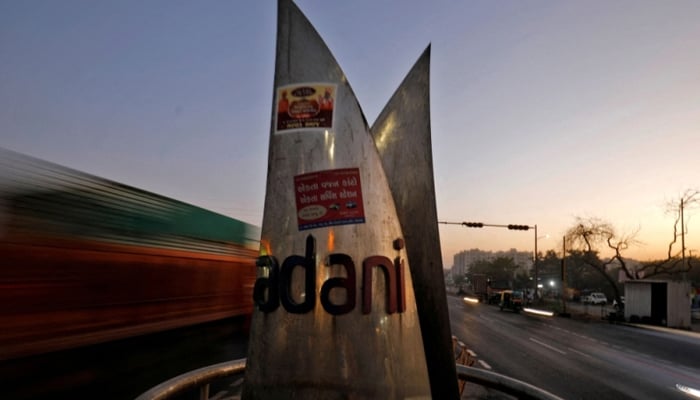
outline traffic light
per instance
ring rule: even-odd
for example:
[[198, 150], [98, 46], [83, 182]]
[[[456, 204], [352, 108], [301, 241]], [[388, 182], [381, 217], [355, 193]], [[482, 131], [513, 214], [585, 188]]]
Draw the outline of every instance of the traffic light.
[[528, 230], [530, 227], [526, 225], [517, 225], [509, 224], [507, 227], [508, 229], [513, 230]]
[[467, 227], [478, 228], [482, 228], [484, 224], [479, 222], [464, 222], [461, 224]]

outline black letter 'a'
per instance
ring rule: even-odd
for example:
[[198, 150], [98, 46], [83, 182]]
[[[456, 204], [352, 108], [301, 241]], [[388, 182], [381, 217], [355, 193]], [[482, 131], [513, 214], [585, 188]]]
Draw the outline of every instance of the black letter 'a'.
[[[313, 310], [316, 301], [315, 296], [316, 265], [315, 258], [315, 240], [312, 235], [308, 235], [306, 241], [305, 256], [293, 255], [286, 258], [281, 266], [280, 275], [280, 299], [283, 306], [289, 313], [300, 314], [306, 313]], [[295, 267], [303, 267], [305, 277], [304, 300], [300, 303], [296, 303], [291, 294], [292, 273]]]
[[[254, 302], [262, 312], [267, 313], [274, 311], [278, 308], [280, 304], [278, 290], [278, 271], [279, 269], [277, 260], [271, 256], [262, 256], [257, 259], [257, 266], [267, 268], [269, 272], [267, 277], [261, 277], [255, 280], [253, 295]], [[264, 295], [267, 291], [267, 296]]]

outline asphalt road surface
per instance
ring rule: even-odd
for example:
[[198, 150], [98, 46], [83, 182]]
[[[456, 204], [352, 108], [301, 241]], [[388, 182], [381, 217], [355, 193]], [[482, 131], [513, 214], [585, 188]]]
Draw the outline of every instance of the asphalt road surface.
[[[447, 296], [453, 333], [475, 353], [477, 368], [484, 368], [537, 386], [566, 399], [694, 399], [678, 389], [676, 385], [700, 389], [700, 334], [662, 329], [646, 329], [607, 323], [594, 315], [586, 319], [549, 318], [498, 310], [497, 306], [464, 304], [461, 297]], [[236, 325], [228, 321], [215, 323], [69, 351], [0, 363], [0, 371], [3, 377], [3, 398], [28, 400], [51, 398], [99, 398], [107, 400], [133, 399], [139, 394], [164, 380], [205, 365], [245, 357], [247, 338], [237, 332]], [[506, 397], [469, 382], [462, 399], [495, 399]]]
[[488, 369], [534, 385], [566, 399], [694, 399], [678, 387], [700, 389], [700, 333], [659, 328], [649, 329], [605, 322], [599, 318], [576, 318], [546, 317], [500, 310], [493, 305], [464, 303], [461, 297], [447, 296], [453, 333], [475, 353], [478, 360], [476, 367]]

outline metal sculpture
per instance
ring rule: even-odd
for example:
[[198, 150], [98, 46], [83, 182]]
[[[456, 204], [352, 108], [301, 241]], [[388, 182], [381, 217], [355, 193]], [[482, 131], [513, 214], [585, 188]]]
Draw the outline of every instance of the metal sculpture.
[[451, 332], [442, 264], [435, 195], [431, 139], [429, 89], [430, 51], [429, 45], [404, 79], [371, 128], [393, 196], [404, 235], [415, 293], [433, 399], [459, 399], [455, 365], [453, 358]]
[[430, 398], [430, 388], [411, 274], [399, 220], [380, 158], [359, 105], [342, 71], [318, 34], [291, 0], [279, 0], [274, 98], [268, 164], [267, 188], [261, 238], [261, 254], [258, 260], [258, 277], [254, 290], [255, 309], [252, 320], [243, 399], [304, 398]]

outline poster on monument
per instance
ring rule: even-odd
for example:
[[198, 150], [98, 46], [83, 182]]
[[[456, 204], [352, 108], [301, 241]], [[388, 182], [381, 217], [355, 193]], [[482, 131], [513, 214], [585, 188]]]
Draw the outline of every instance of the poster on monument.
[[347, 168], [314, 172], [300, 175], [294, 177], [294, 182], [298, 228], [300, 231], [315, 228], [340, 225], [364, 223], [365, 219], [360, 180], [360, 173], [358, 168]]
[[337, 85], [328, 83], [303, 83], [278, 87], [276, 93], [276, 133], [303, 129], [332, 129], [334, 109]]

